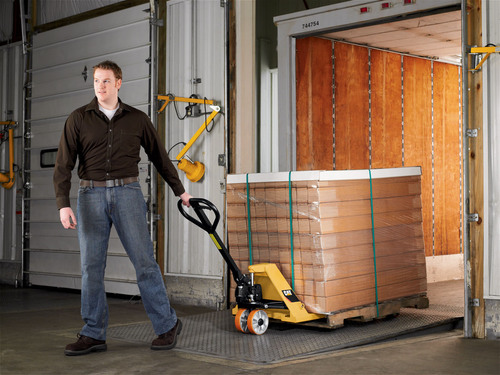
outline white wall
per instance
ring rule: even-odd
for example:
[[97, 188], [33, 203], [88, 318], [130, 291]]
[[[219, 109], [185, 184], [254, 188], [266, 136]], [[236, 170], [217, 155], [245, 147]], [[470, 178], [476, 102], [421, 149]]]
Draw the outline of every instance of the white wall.
[[[486, 218], [484, 239], [485, 249], [484, 286], [484, 294], [486, 298], [500, 299], [500, 148], [500, 57], [500, 53], [493, 53], [483, 65], [483, 105], [484, 111], [483, 115], [484, 135], [484, 171], [485, 179], [484, 183], [485, 193], [484, 209]], [[485, 46], [490, 43], [500, 46], [500, 1], [483, 1], [483, 45]]]

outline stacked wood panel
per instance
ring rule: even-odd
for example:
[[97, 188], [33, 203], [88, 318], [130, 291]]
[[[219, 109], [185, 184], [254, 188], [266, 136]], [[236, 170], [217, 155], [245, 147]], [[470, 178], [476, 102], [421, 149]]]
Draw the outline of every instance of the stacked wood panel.
[[244, 273], [250, 263], [276, 263], [299, 297], [305, 304], [309, 312], [330, 313], [372, 304], [385, 301], [426, 293], [426, 277], [424, 245], [422, 227], [420, 168], [400, 168], [372, 170], [371, 189], [368, 170], [348, 171], [319, 171], [265, 174], [229, 175], [227, 189], [227, 222], [229, 251]]

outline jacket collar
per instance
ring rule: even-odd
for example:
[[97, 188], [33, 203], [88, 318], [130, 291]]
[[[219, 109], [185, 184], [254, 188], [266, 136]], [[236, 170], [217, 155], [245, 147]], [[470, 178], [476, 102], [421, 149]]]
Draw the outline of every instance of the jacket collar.
[[[95, 98], [85, 107], [85, 111], [95, 111], [96, 113], [100, 113], [98, 101], [97, 97], [93, 97]], [[130, 106], [122, 102], [120, 98], [118, 98], [119, 106], [118, 110], [117, 110], [116, 114], [120, 114], [124, 111], [131, 111]]]

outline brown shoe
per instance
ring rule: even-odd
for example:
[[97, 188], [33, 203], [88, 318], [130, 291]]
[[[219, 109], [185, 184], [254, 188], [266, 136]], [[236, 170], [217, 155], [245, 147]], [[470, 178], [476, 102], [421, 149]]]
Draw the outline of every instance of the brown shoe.
[[176, 346], [177, 336], [181, 333], [182, 327], [182, 322], [178, 319], [174, 327], [169, 331], [160, 335], [152, 342], [151, 349], [154, 350], [166, 350], [174, 348]]
[[78, 340], [74, 343], [67, 345], [65, 351], [64, 350], [65, 355], [70, 356], [74, 356], [87, 354], [96, 351], [107, 351], [107, 346], [105, 341], [99, 340], [94, 339], [90, 337], [78, 334], [77, 333]]

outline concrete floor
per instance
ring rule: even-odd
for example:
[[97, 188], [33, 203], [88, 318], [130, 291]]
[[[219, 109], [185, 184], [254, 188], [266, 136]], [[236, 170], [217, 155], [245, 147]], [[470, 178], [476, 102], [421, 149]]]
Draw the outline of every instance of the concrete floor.
[[[316, 355], [303, 359], [268, 365], [258, 365], [215, 358], [174, 350], [163, 352], [153, 351], [143, 344], [108, 339], [108, 351], [77, 357], [66, 357], [63, 353], [66, 344], [74, 341], [82, 324], [79, 314], [79, 293], [49, 289], [32, 288], [18, 289], [8, 286], [0, 286], [1, 301], [0, 308], [0, 375], [17, 374], [191, 374], [302, 374], [306, 373], [323, 374], [500, 374], [500, 341], [493, 341], [464, 339], [460, 330], [434, 333]], [[142, 304], [122, 298], [110, 297], [108, 301], [110, 306], [110, 325], [129, 324], [148, 321]], [[463, 280], [443, 283], [429, 284], [429, 300], [439, 299], [440, 303], [463, 304]], [[207, 312], [206, 308], [187, 306], [175, 306], [179, 317]]]

